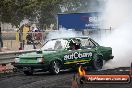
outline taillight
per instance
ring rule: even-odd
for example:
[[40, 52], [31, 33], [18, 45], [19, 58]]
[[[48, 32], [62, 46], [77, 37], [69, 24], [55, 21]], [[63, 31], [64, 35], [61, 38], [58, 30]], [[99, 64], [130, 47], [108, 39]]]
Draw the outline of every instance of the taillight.
[[15, 58], [14, 62], [17, 63], [21, 62], [20, 61], [20, 58]]
[[37, 57], [37, 62], [40, 63], [44, 63], [44, 58], [43, 57], [39, 57], [38, 59]]

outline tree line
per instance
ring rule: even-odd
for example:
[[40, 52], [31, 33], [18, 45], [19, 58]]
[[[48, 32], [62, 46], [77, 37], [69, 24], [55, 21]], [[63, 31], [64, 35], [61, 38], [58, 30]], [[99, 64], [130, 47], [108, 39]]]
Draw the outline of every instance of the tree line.
[[83, 11], [87, 12], [90, 7], [91, 9], [91, 3], [93, 3], [96, 5], [94, 6], [99, 6], [100, 4], [99, 0], [0, 0], [0, 22], [4, 22], [9, 23], [18, 27], [18, 26], [22, 20], [26, 18], [27, 19], [32, 22], [37, 22], [39, 26], [39, 27], [43, 28], [45, 26], [49, 26], [51, 24], [56, 24], [57, 14], [60, 13], [68, 13], [85, 12]]

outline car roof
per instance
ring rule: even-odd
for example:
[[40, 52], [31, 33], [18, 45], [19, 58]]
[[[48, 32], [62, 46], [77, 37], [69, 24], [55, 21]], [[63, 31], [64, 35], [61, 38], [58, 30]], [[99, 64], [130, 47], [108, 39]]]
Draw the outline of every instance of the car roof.
[[63, 39], [67, 39], [80, 38], [91, 38], [88, 36], [78, 36], [74, 37], [68, 37], [56, 38], [50, 39], [50, 40]]

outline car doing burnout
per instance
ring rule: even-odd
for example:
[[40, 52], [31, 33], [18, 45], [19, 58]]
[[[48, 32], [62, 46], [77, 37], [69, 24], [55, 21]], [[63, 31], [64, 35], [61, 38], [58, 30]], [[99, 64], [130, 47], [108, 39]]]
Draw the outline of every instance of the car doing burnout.
[[104, 62], [109, 60], [113, 58], [112, 53], [112, 49], [111, 47], [107, 47], [101, 46], [96, 42], [92, 39], [88, 37], [72, 37], [68, 38], [60, 38], [52, 39], [46, 42], [43, 47], [39, 50], [37, 50], [34, 52], [24, 54], [20, 55], [19, 56], [15, 58], [15, 61], [14, 66], [18, 69], [23, 69], [24, 74], [29, 75], [33, 74], [34, 71], [48, 71], [54, 74], [58, 74], [59, 73], [61, 69], [67, 69], [71, 68], [76, 69], [74, 68], [78, 65], [76, 64], [81, 64], [87, 67], [88, 66], [90, 66], [94, 68], [92, 69], [98, 70], [102, 68]]

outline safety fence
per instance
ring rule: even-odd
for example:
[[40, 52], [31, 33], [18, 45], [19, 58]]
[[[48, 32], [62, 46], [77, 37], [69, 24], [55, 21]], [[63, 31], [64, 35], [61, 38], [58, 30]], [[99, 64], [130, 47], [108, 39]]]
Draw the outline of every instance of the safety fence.
[[2, 33], [3, 45], [3, 51], [6, 50], [12, 51], [19, 50], [20, 46], [21, 48], [21, 42], [23, 46], [23, 47], [27, 45], [33, 45], [33, 42], [35, 44], [36, 48], [40, 48], [43, 44], [45, 37], [49, 31], [45, 31], [47, 32], [28, 32], [24, 33], [16, 32], [4, 32]]
[[0, 53], [0, 73], [7, 72], [9, 72], [9, 70], [13, 70], [14, 68], [12, 65], [12, 64], [14, 61], [15, 57], [16, 57], [21, 54], [28, 53], [36, 51], [35, 49], [31, 50], [25, 50], [15, 51], [1, 52]]

